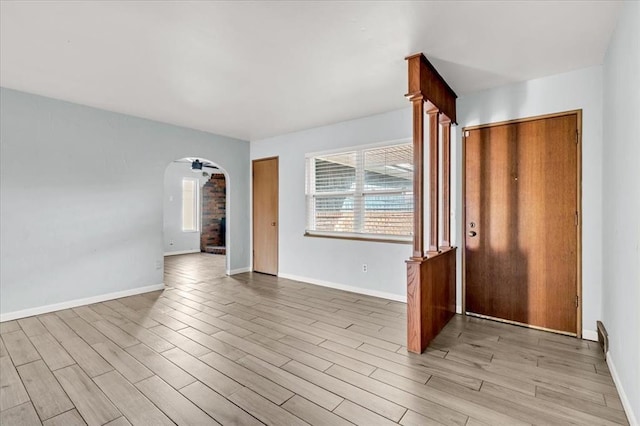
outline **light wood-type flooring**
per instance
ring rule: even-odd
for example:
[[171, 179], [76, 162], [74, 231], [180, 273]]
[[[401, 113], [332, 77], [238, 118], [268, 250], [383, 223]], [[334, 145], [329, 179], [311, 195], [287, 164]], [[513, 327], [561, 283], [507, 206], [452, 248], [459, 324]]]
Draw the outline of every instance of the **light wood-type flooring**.
[[405, 345], [405, 304], [321, 287], [260, 274], [225, 276], [222, 256], [197, 254], [165, 258], [165, 290], [3, 323], [0, 346], [1, 400], [0, 425], [48, 425], [204, 424], [341, 425], [354, 424], [370, 426], [400, 423], [404, 425], [627, 424], [624, 412], [602, 354], [596, 343], [479, 319], [456, 316], [423, 355], [408, 354]]

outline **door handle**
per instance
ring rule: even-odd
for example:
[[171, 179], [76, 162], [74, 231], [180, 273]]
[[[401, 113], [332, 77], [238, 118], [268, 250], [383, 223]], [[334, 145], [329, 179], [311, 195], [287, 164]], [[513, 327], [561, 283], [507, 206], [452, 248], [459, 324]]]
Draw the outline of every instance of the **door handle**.
[[478, 234], [474, 231], [469, 231], [468, 234], [469, 237], [474, 237]]
[[276, 226], [276, 222], [271, 222], [271, 226]]

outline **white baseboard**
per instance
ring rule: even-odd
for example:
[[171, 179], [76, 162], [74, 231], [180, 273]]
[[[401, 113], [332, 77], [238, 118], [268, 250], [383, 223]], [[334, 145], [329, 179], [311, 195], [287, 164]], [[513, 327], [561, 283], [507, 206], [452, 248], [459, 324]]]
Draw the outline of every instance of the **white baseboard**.
[[456, 313], [458, 314], [462, 314], [462, 305], [456, 305]]
[[245, 268], [240, 268], [227, 271], [227, 275], [233, 275], [241, 273], [251, 272], [251, 267], [243, 267]]
[[199, 253], [201, 252], [200, 249], [194, 249], [192, 250], [184, 250], [178, 251], [166, 252], [165, 251], [164, 256], [170, 256], [186, 254]]
[[79, 299], [48, 305], [12, 312], [0, 314], [0, 322], [8, 321], [47, 313], [71, 308], [120, 298], [164, 289], [164, 283], [153, 285], [133, 289], [110, 293]]
[[406, 303], [407, 300], [406, 295], [401, 295], [358, 287], [330, 282], [307, 277], [279, 273], [278, 276], [282, 278], [293, 280], [335, 289], [382, 298], [385, 299], [402, 302]]
[[631, 426], [636, 426], [640, 425], [638, 419], [633, 411], [630, 401], [624, 390], [620, 382], [619, 376], [609, 352], [608, 352], [606, 357], [606, 361], [610, 371], [621, 401], [628, 420]]
[[582, 332], [582, 339], [594, 341], [598, 341], [598, 335], [597, 331], [593, 330], [583, 329]]

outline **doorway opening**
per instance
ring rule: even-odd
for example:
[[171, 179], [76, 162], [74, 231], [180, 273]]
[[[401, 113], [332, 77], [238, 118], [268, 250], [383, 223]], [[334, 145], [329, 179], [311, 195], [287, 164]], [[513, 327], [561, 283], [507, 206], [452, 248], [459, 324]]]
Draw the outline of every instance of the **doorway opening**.
[[[190, 274], [196, 273], [195, 269], [201, 270], [209, 278], [213, 275], [227, 275], [230, 269], [229, 263], [228, 202], [228, 175], [221, 167], [206, 158], [198, 157], [185, 157], [173, 161], [166, 167], [164, 179], [164, 201], [163, 240], [165, 260], [165, 274], [180, 274], [173, 269], [173, 256], [190, 256], [194, 267]], [[184, 257], [180, 263], [185, 264]]]

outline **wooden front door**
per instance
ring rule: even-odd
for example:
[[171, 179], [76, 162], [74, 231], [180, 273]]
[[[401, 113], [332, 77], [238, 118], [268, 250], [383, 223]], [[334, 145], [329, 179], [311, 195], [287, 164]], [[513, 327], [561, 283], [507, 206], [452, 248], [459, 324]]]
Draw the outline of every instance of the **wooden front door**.
[[467, 312], [568, 333], [580, 334], [578, 302], [579, 228], [579, 112], [466, 129], [464, 143], [465, 259], [465, 308]]
[[278, 158], [253, 160], [252, 168], [253, 178], [253, 271], [277, 275], [278, 269]]

